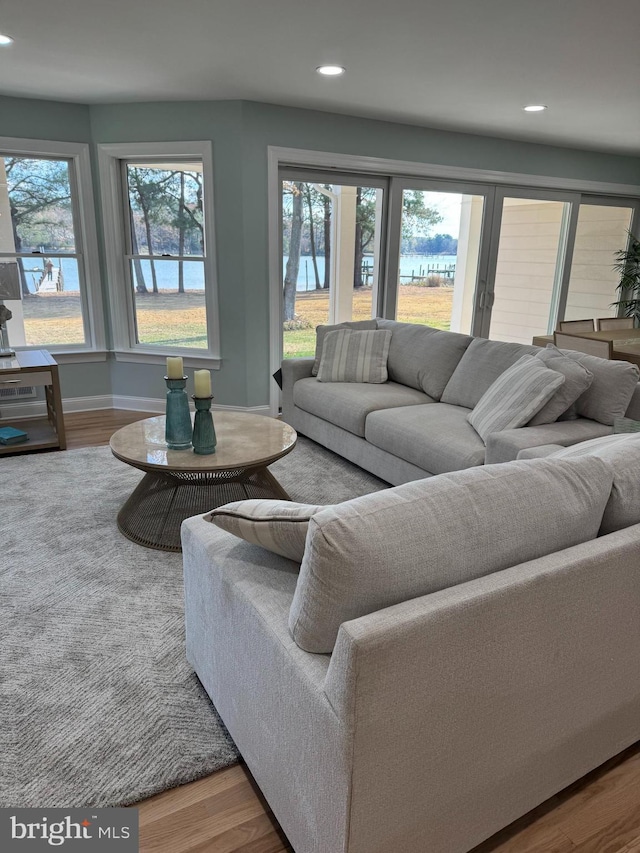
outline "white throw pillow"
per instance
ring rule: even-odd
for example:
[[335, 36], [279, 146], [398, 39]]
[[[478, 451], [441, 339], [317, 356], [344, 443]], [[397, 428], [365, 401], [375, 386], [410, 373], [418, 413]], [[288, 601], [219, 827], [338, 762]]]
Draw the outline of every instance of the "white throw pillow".
[[242, 539], [300, 563], [303, 557], [309, 520], [319, 511], [326, 508], [321, 505], [308, 505], [283, 500], [250, 499], [226, 504], [205, 515], [204, 519]]
[[607, 461], [613, 469], [613, 483], [610, 497], [604, 512], [600, 533], [604, 535], [640, 522], [640, 433], [631, 433], [605, 436], [576, 444], [557, 451], [547, 458], [566, 459], [576, 459], [587, 456], [595, 456]]
[[308, 652], [331, 653], [341, 624], [406, 600], [447, 588], [561, 550], [596, 537], [612, 485], [611, 467], [599, 458], [587, 457], [573, 460], [540, 459], [471, 468], [416, 481], [326, 508], [311, 517], [304, 555], [289, 617], [289, 628], [296, 643]]
[[329, 332], [325, 335], [320, 365], [317, 377], [318, 382], [349, 382], [382, 384], [388, 380], [387, 362], [392, 333], [387, 330], [353, 331], [349, 329], [341, 329]]
[[524, 355], [498, 377], [481, 398], [466, 418], [486, 444], [489, 434], [523, 426], [541, 409], [565, 381], [564, 375], [547, 367], [536, 356]]

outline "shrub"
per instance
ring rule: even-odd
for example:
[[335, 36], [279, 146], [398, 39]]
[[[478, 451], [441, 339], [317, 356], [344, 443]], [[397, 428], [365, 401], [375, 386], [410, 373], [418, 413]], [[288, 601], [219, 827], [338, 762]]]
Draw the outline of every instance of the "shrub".
[[313, 323], [302, 315], [294, 314], [293, 319], [283, 321], [283, 331], [298, 331], [313, 328]]

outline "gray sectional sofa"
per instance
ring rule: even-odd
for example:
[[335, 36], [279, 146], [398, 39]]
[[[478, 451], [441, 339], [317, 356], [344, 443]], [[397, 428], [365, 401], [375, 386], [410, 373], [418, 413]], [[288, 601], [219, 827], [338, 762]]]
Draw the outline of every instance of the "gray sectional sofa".
[[464, 853], [640, 738], [640, 436], [636, 443], [612, 460], [604, 449], [589, 459], [536, 459], [481, 466], [408, 483], [317, 511], [310, 519], [301, 564], [239, 539], [200, 516], [185, 520], [182, 533], [185, 579], [187, 656], [297, 853]]
[[[611, 433], [615, 416], [640, 416], [640, 391], [632, 377], [637, 369], [625, 362], [609, 362], [589, 356], [580, 356], [595, 376], [585, 411], [592, 416], [493, 433], [485, 444], [467, 420], [467, 416], [496, 378], [525, 354], [539, 352], [539, 347], [490, 340], [377, 318], [376, 327], [392, 331], [388, 362], [389, 381], [383, 384], [321, 383], [312, 374], [314, 359], [285, 359], [282, 364], [283, 393], [282, 418], [299, 432], [394, 485], [419, 478], [480, 465], [513, 460], [523, 448], [552, 444], [566, 446]], [[627, 377], [611, 379], [612, 368]], [[629, 381], [637, 387], [631, 400], [629, 389]]]
[[[640, 738], [640, 436], [611, 436], [613, 415], [640, 416], [640, 396], [632, 383], [622, 397], [605, 365], [592, 363], [594, 393], [580, 404], [582, 411], [598, 416], [506, 431], [482, 444], [465, 417], [496, 377], [529, 348], [491, 342], [387, 321], [377, 321], [393, 331], [389, 361], [390, 381], [380, 385], [317, 382], [311, 375], [313, 360], [294, 360], [283, 364], [285, 419], [307, 435], [398, 486], [328, 507], [283, 504], [279, 520], [272, 502], [249, 501], [185, 520], [182, 530], [187, 655], [296, 853], [464, 853]], [[285, 525], [294, 525], [297, 552], [280, 557]], [[506, 461], [537, 452], [544, 457]], [[232, 512], [243, 524], [228, 526]]]

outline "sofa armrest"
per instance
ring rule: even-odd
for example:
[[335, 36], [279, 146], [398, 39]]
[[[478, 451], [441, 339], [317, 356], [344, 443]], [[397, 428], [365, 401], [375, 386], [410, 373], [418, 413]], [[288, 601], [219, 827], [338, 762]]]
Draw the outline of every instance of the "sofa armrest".
[[572, 421], [558, 421], [549, 424], [506, 430], [490, 434], [487, 439], [485, 464], [499, 463], [515, 460], [522, 449], [542, 445], [553, 444], [568, 446], [591, 439], [611, 434], [614, 428], [585, 418], [580, 418]]
[[[621, 531], [461, 585], [397, 605], [342, 625], [325, 680], [325, 692], [338, 717], [353, 734], [353, 768], [352, 837], [359, 837], [358, 851], [411, 850], [467, 850], [640, 738], [640, 682], [635, 676], [640, 648], [640, 602], [637, 567], [640, 550], [640, 524]], [[424, 846], [393, 843], [389, 827], [411, 827]]]
[[625, 416], [632, 419], [640, 420], [640, 381], [635, 389], [628, 407]]
[[289, 423], [289, 416], [294, 407], [293, 396], [293, 385], [300, 379], [311, 377], [314, 358], [292, 358], [282, 360], [282, 416], [285, 421]]

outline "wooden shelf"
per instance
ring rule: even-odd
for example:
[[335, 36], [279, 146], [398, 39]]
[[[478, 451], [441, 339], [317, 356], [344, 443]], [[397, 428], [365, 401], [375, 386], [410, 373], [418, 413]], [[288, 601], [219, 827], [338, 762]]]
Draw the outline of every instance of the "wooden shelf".
[[[37, 450], [66, 449], [66, 443], [57, 363], [47, 351], [19, 351], [13, 358], [0, 360], [0, 385], [5, 384], [15, 386], [27, 385], [44, 386], [47, 415], [43, 417], [25, 418], [15, 418], [7, 417], [0, 419], [0, 425], [6, 425], [21, 429], [28, 433], [28, 440], [19, 444], [7, 445], [0, 444], [0, 456], [32, 452]], [[10, 406], [6, 410], [10, 415]]]
[[58, 436], [46, 417], [41, 418], [3, 419], [1, 424], [23, 430], [29, 434], [28, 440], [14, 445], [5, 445], [0, 443], [0, 451], [1, 455], [44, 449], [59, 448]]

